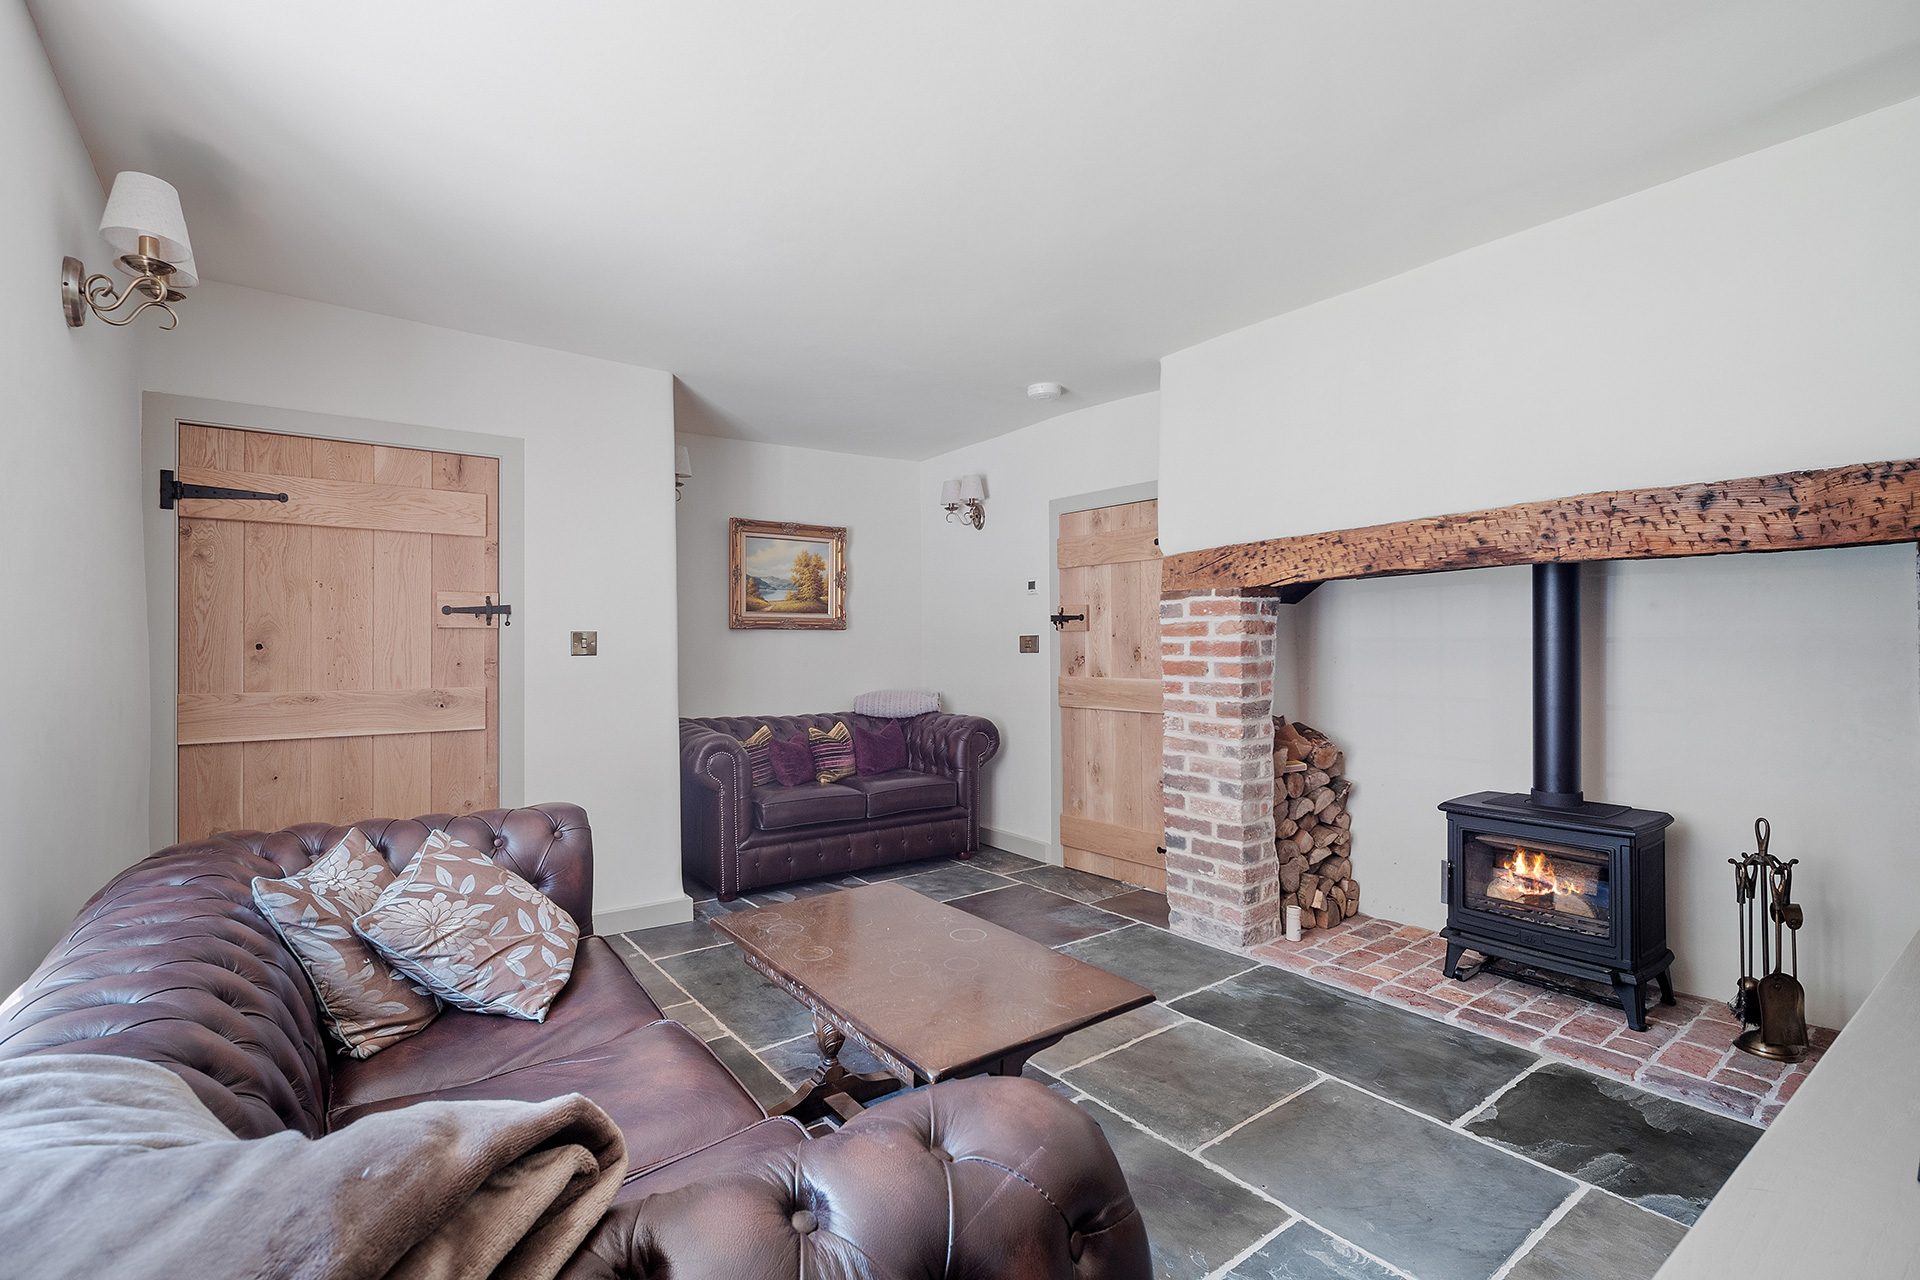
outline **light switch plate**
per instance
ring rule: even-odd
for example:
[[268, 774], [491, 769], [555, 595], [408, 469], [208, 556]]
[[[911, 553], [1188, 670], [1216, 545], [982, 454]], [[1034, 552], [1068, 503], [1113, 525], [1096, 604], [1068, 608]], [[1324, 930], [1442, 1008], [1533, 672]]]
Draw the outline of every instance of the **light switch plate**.
[[1039, 594], [1037, 584], [1037, 580], [1028, 580], [1026, 586], [1026, 594], [1030, 596], [1035, 596]]
[[597, 631], [573, 631], [571, 635], [571, 656], [597, 656]]
[[1020, 635], [1019, 640], [1019, 653], [1039, 653], [1039, 635]]

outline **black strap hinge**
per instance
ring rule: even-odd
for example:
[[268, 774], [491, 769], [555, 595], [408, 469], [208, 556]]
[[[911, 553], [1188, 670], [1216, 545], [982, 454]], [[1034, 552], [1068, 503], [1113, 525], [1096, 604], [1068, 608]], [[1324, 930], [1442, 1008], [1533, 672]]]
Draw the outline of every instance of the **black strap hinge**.
[[463, 614], [484, 617], [487, 626], [492, 626], [494, 616], [502, 617], [502, 626], [510, 626], [511, 606], [503, 604], [494, 604], [490, 595], [484, 597], [485, 603], [480, 606], [442, 606], [441, 611], [443, 615]]
[[1049, 620], [1057, 630], [1063, 629], [1067, 622], [1085, 620], [1085, 614], [1068, 614], [1060, 612], [1050, 616]]
[[174, 510], [176, 501], [182, 499], [232, 499], [274, 501], [284, 503], [289, 501], [289, 494], [257, 491], [184, 483], [177, 480], [173, 471], [163, 469], [160, 473], [160, 509]]

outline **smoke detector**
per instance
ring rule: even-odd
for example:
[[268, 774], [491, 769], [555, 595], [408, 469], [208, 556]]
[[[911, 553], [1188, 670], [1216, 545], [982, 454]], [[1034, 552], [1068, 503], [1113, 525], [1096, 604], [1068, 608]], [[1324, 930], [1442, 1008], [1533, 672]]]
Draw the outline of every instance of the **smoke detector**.
[[1027, 391], [1029, 398], [1040, 400], [1051, 400], [1059, 398], [1064, 394], [1065, 388], [1058, 382], [1037, 382], [1028, 386]]

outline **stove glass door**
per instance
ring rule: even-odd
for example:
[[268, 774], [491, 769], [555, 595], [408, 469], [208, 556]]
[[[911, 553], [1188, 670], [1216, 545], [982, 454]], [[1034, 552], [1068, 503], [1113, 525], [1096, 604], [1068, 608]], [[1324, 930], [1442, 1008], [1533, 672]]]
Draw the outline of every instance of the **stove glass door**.
[[1607, 854], [1504, 835], [1464, 832], [1466, 906], [1472, 910], [1601, 939], [1611, 937], [1610, 882], [1611, 861]]

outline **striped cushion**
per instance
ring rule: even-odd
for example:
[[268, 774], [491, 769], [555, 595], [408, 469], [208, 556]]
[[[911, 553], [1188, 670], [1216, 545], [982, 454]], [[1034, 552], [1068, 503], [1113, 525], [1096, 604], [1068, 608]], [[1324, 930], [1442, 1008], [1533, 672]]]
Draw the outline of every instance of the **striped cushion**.
[[855, 775], [856, 767], [851, 733], [845, 721], [838, 721], [830, 732], [808, 727], [808, 740], [814, 762], [816, 781], [824, 785]]
[[747, 755], [749, 761], [752, 786], [764, 785], [772, 779], [773, 771], [770, 748], [773, 738], [771, 727], [763, 724], [758, 730], [746, 738], [739, 740]]

